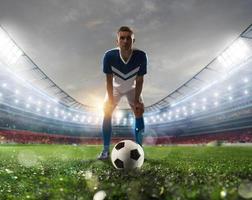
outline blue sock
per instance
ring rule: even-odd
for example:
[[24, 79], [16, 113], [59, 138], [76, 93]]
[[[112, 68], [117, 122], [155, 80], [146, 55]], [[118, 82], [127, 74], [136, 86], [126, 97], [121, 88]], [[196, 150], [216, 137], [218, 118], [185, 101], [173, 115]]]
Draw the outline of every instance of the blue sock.
[[103, 140], [104, 148], [103, 150], [105, 151], [109, 151], [110, 142], [111, 138], [112, 131], [111, 116], [108, 117], [104, 116], [102, 127]]
[[144, 122], [143, 117], [139, 117], [141, 118], [136, 118], [135, 121], [135, 140], [138, 144], [142, 146], [142, 135], [144, 131]]

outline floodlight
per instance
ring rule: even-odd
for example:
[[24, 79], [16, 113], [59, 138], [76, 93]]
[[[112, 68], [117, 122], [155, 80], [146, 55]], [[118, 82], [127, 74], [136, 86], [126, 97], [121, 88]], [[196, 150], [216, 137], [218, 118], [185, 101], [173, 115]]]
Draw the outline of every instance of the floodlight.
[[146, 124], [150, 121], [149, 120], [147, 117], [144, 117], [144, 120]]
[[20, 49], [12, 40], [0, 26], [0, 56], [3, 57], [6, 62], [10, 64], [14, 64], [23, 54], [23, 53]]
[[216, 91], [214, 94], [215, 97], [218, 97], [219, 95], [218, 91], [217, 93]]
[[218, 61], [220, 61], [221, 65], [222, 63], [224, 67], [230, 67], [236, 64], [237, 64], [248, 57], [249, 55], [249, 49], [245, 42], [241, 39], [238, 39], [229, 47], [218, 57]]
[[92, 117], [89, 117], [87, 120], [88, 123], [91, 123], [92, 121]]
[[123, 121], [123, 125], [126, 125], [128, 123], [125, 121]]

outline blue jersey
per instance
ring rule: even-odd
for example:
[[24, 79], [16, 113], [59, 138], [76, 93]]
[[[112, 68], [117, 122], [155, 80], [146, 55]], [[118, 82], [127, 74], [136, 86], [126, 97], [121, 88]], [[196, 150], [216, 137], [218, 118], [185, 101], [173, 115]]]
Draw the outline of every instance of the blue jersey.
[[124, 93], [134, 88], [135, 88], [135, 82], [136, 76], [143, 76], [147, 71], [147, 58], [146, 53], [142, 51], [137, 49], [133, 49], [132, 53], [128, 60], [124, 61], [120, 53], [120, 49], [119, 48], [115, 48], [106, 52], [103, 59], [103, 72], [107, 74], [113, 74], [113, 85], [116, 90], [121, 93]]

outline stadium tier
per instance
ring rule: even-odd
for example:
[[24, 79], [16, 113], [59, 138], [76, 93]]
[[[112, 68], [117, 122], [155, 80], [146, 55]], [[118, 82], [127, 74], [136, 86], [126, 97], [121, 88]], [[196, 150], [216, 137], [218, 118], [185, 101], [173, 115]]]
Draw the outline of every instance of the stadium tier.
[[[146, 107], [145, 117], [146, 129], [144, 135], [146, 144], [203, 143], [219, 140], [231, 142], [251, 142], [252, 118], [252, 87], [251, 83], [252, 71], [252, 39], [248, 36], [251, 25], [228, 47], [217, 57], [192, 78], [165, 98], [153, 105]], [[92, 108], [82, 105], [62, 90], [47, 77], [32, 60], [13, 43], [10, 48], [1, 49], [0, 60], [0, 128], [1, 142], [40, 143], [85, 143], [92, 144], [101, 143], [101, 131], [102, 115], [96, 112]], [[114, 143], [123, 138], [133, 138], [133, 114], [128, 110], [119, 110], [120, 115], [113, 115], [113, 133], [115, 137]], [[18, 68], [28, 68], [29, 78], [38, 79], [44, 84], [36, 85], [16, 73]], [[0, 44], [2, 44], [1, 37], [5, 37], [3, 30], [0, 35]], [[14, 42], [9, 37], [9, 43]], [[18, 55], [13, 55], [14, 51]]]

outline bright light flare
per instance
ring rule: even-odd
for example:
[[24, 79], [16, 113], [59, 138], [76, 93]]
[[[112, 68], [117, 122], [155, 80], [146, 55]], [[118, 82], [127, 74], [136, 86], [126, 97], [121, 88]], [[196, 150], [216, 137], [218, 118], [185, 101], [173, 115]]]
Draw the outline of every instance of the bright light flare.
[[119, 110], [116, 110], [115, 117], [116, 115], [116, 120], [120, 120], [123, 116], [123, 112]]
[[230, 86], [228, 86], [228, 91], [231, 91], [232, 89], [232, 87]]
[[4, 58], [9, 64], [14, 64], [23, 54], [23, 53], [5, 32], [1, 27], [0, 30], [0, 56]]
[[241, 39], [238, 39], [226, 50], [218, 57], [218, 61], [225, 67], [230, 67], [237, 64], [248, 57], [249, 55], [249, 49], [245, 42]]
[[104, 114], [104, 100], [97, 97], [94, 97], [93, 95], [92, 100], [93, 98], [92, 103], [93, 107], [94, 105], [95, 111], [93, 112], [95, 112], [97, 116], [103, 116]]

